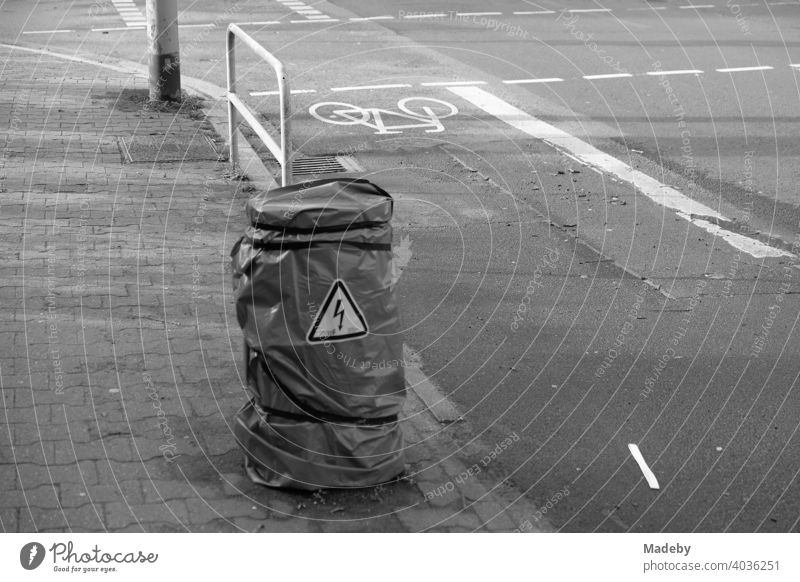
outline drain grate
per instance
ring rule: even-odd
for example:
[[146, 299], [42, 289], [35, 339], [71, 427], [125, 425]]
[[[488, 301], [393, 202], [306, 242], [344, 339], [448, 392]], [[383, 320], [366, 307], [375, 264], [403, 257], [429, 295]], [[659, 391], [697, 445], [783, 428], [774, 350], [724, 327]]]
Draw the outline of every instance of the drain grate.
[[163, 162], [220, 161], [227, 159], [227, 155], [224, 148], [217, 149], [217, 145], [207, 136], [203, 136], [185, 139], [169, 139], [165, 141], [163, 137], [136, 136], [118, 139], [124, 163], [159, 163]]
[[363, 173], [363, 169], [351, 156], [323, 155], [296, 157], [292, 164], [292, 172], [294, 176], [309, 175], [316, 175], [332, 173], [349, 172]]

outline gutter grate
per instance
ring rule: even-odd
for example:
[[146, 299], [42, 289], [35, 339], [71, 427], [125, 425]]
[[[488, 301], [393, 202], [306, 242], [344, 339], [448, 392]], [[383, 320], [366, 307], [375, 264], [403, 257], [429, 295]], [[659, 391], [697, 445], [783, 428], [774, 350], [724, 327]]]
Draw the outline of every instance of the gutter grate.
[[292, 173], [296, 176], [315, 175], [332, 173], [349, 172], [363, 173], [364, 171], [352, 157], [348, 156], [324, 155], [316, 155], [314, 156], [308, 156], [298, 157], [293, 160], [292, 167]]

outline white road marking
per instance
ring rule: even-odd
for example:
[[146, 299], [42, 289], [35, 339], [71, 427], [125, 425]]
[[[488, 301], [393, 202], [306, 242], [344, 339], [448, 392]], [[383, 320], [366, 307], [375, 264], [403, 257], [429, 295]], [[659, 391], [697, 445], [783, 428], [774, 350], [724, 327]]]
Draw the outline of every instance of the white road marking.
[[533, 78], [529, 79], [523, 79], [505, 80], [501, 81], [505, 84], [519, 84], [538, 83], [561, 82], [565, 79], [559, 78]]
[[651, 489], [659, 489], [659, 485], [656, 477], [647, 464], [643, 457], [641, 452], [636, 444], [630, 443], [628, 447], [633, 457], [636, 461], [648, 484]]
[[516, 11], [512, 13], [515, 15], [532, 15], [549, 14], [553, 14], [556, 12], [552, 10], [541, 10], [539, 11]]
[[32, 34], [43, 34], [66, 33], [71, 33], [75, 30], [65, 29], [63, 30], [51, 30], [29, 31], [23, 31], [22, 33], [23, 35]]
[[800, 64], [790, 64], [789, 66], [793, 68], [800, 68]]
[[401, 19], [415, 19], [436, 18], [443, 18], [447, 16], [446, 14], [442, 13], [432, 13], [430, 14], [404, 14]]
[[424, 82], [419, 84], [422, 86], [430, 87], [439, 86], [460, 86], [483, 85], [488, 83], [485, 81], [446, 81], [442, 82]]
[[308, 19], [304, 20], [290, 20], [289, 22], [293, 24], [308, 23], [322, 23], [335, 22], [339, 22], [339, 19], [327, 18], [329, 19], [321, 20], [312, 20]]
[[716, 71], [722, 73], [743, 72], [752, 71], [771, 70], [774, 68], [770, 66], [756, 66], [752, 67], [746, 67], [730, 68], [726, 68], [716, 69]]
[[644, 73], [647, 75], [654, 76], [671, 75], [694, 74], [701, 74], [705, 71], [699, 70], [669, 70], [665, 71], [651, 71]]
[[[338, 19], [333, 19], [322, 12], [304, 2], [296, 0], [278, 0], [283, 6], [291, 10], [297, 14], [306, 18], [306, 21], [325, 21], [327, 22], [338, 21]], [[299, 20], [290, 20], [290, 23], [296, 24], [306, 22]]]
[[101, 28], [91, 29], [92, 32], [104, 32], [136, 30], [141, 30], [146, 28], [144, 24], [139, 26], [114, 27], [110, 28]]
[[757, 240], [726, 230], [715, 224], [711, 220], [729, 221], [723, 215], [709, 207], [693, 200], [672, 187], [666, 185], [570, 134], [536, 118], [504, 101], [479, 87], [449, 87], [448, 90], [509, 125], [537, 139], [541, 139], [563, 153], [589, 166], [600, 170], [632, 185], [655, 203], [676, 211], [677, 215], [709, 233], [721, 238], [735, 248], [757, 258], [788, 256], [793, 257], [791, 253], [772, 247]]
[[[274, 90], [272, 91], [263, 91], [249, 92], [249, 96], [264, 96], [279, 95], [280, 91]], [[298, 90], [290, 90], [290, 94], [301, 94], [316, 93], [316, 89], [302, 89]]]
[[370, 17], [352, 17], [348, 19], [355, 22], [357, 21], [361, 21], [384, 20], [389, 20], [394, 19], [394, 16], [374, 16]]
[[239, 26], [249, 26], [272, 25], [276, 25], [282, 23], [279, 21], [255, 21], [253, 22], [249, 22], [235, 23]]
[[146, 19], [139, 9], [133, 2], [125, 0], [112, 0], [112, 3], [125, 24], [130, 27], [143, 25], [146, 23]]
[[595, 9], [568, 9], [567, 12], [572, 13], [588, 13], [607, 12], [611, 12], [611, 9], [607, 8], [597, 8]]
[[410, 88], [413, 86], [410, 84], [384, 84], [382, 85], [354, 86], [346, 87], [332, 87], [330, 91], [339, 92], [347, 91], [368, 90], [382, 89], [399, 88]]
[[609, 74], [587, 75], [583, 76], [584, 79], [589, 80], [602, 79], [621, 78], [632, 77], [633, 75], [629, 73], [616, 73], [614, 74]]

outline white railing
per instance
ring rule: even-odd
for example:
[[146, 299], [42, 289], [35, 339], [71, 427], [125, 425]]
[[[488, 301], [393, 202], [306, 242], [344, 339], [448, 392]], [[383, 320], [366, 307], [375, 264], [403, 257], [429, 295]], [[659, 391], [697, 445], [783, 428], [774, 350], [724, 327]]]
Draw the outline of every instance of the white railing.
[[[290, 133], [290, 95], [288, 79], [282, 63], [237, 25], [229, 23], [227, 35], [227, 89], [230, 159], [231, 164], [235, 170], [238, 160], [238, 150], [237, 131], [239, 123], [239, 114], [244, 119], [268, 148], [281, 166], [281, 176], [282, 186], [289, 186], [292, 180], [292, 167]], [[235, 54], [234, 47], [236, 36], [262, 59], [271, 65], [277, 76], [280, 104], [280, 146], [257, 119], [255, 114], [239, 97], [236, 93]]]

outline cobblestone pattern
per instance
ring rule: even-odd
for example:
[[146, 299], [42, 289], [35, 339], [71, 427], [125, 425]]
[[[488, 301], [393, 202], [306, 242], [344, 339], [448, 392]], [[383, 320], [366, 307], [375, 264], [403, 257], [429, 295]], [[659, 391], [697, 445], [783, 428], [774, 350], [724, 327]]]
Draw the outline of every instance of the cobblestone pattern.
[[418, 478], [428, 488], [464, 469], [454, 461], [441, 466], [421, 414], [408, 424], [411, 479], [373, 490], [309, 495], [257, 488], [243, 475], [240, 452], [232, 434], [231, 417], [244, 400], [240, 371], [240, 332], [233, 316], [228, 253], [243, 229], [245, 192], [225, 177], [222, 162], [124, 164], [119, 139], [134, 136], [163, 136], [167, 140], [220, 139], [208, 122], [182, 113], [149, 110], [143, 106], [146, 80], [47, 57], [3, 51], [4, 81], [0, 93], [0, 147], [1, 296], [0, 371], [3, 411], [0, 435], [0, 529], [7, 531], [459, 531], [512, 529], [520, 519], [503, 515], [505, 501], [487, 501], [485, 487], [465, 492], [473, 497], [435, 504], [424, 501]]

